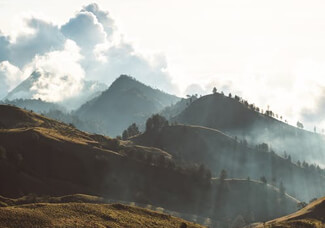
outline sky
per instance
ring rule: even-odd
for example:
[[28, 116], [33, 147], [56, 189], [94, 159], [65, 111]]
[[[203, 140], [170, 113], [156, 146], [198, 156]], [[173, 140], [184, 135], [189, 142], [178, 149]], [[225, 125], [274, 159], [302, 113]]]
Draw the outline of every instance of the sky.
[[[294, 125], [299, 119], [307, 129], [312, 129], [316, 125], [319, 130], [325, 127], [323, 117], [325, 113], [325, 10], [325, 1], [279, 0], [270, 1], [262, 0], [218, 0], [180, 0], [176, 1], [168, 0], [106, 0], [90, 1], [74, 0], [70, 1], [0, 0], [0, 72], [0, 95], [3, 96], [36, 69], [42, 72], [42, 79], [33, 89], [37, 92], [35, 96], [52, 101], [59, 101], [78, 94], [81, 90], [83, 80], [98, 80], [108, 85], [120, 74], [129, 74], [151, 86], [182, 96], [195, 93], [202, 94], [210, 93], [215, 85], [219, 91], [236, 94], [264, 109], [268, 107]], [[64, 93], [70, 85], [74, 86], [68, 95]]]

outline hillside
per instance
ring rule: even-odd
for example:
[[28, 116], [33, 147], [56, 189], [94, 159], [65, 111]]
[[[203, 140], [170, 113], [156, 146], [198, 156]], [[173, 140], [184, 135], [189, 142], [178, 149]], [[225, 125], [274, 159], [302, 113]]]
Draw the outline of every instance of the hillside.
[[[160, 111], [165, 107], [177, 102], [179, 98], [175, 96], [167, 94], [161, 91], [145, 85], [126, 75], [122, 75], [114, 81], [110, 87], [99, 96], [88, 102], [75, 112], [83, 120], [98, 121], [106, 130], [100, 133], [106, 134], [112, 136], [120, 135], [128, 126], [134, 122], [137, 123], [142, 123], [151, 115]], [[95, 128], [92, 132], [96, 132]]]
[[[225, 180], [224, 182], [211, 178], [210, 170], [188, 163], [180, 163], [170, 154], [159, 148], [135, 145], [128, 141], [121, 141], [107, 137], [85, 133], [73, 127], [34, 113], [23, 110], [16, 107], [0, 105], [0, 183], [6, 183], [0, 185], [0, 195], [7, 197], [19, 197], [31, 194], [56, 196], [79, 193], [101, 196], [110, 199], [141, 203], [145, 205], [154, 205], [183, 214], [208, 218], [213, 222], [227, 223], [239, 216], [245, 216], [246, 223], [270, 219], [294, 212], [298, 201], [280, 192], [271, 186], [248, 180]], [[267, 204], [268, 210], [263, 210]], [[225, 212], [227, 216], [226, 222], [224, 216]], [[199, 221], [204, 224], [205, 219]], [[224, 207], [228, 210], [219, 210]], [[249, 216], [245, 213], [250, 210]]]
[[171, 119], [171, 121], [185, 124], [202, 126], [217, 129], [233, 137], [236, 137], [241, 140], [246, 139], [250, 144], [257, 145], [255, 144], [267, 143], [274, 149], [282, 154], [285, 151], [295, 160], [305, 161], [322, 165], [325, 165], [325, 155], [323, 152], [325, 149], [325, 143], [324, 136], [303, 130], [289, 125], [266, 114], [262, 114], [253, 106], [239, 99], [231, 98], [218, 93], [216, 94], [208, 95], [200, 98], [194, 101], [178, 115]]
[[[15, 203], [15, 206], [8, 206], [0, 207], [0, 227], [58, 227], [113, 227], [168, 227], [172, 228], [179, 227], [198, 228], [203, 226], [196, 224], [165, 214], [142, 208], [120, 204], [104, 204], [102, 200], [97, 197], [74, 195], [73, 196], [49, 198], [43, 203], [41, 199], [37, 202], [30, 202], [26, 204]], [[22, 201], [3, 198], [1, 201], [17, 202]]]
[[264, 224], [260, 224], [254, 225], [254, 227], [277, 228], [281, 227], [290, 228], [300, 227], [301, 228], [311, 228], [309, 227], [317, 228], [321, 228], [325, 227], [325, 199], [324, 197], [317, 200], [316, 200], [297, 212], [280, 218], [269, 221]]
[[[257, 146], [252, 146], [228, 136], [217, 130], [198, 126], [174, 125], [163, 128], [160, 132], [150, 132], [139, 135], [131, 139], [136, 144], [147, 146], [157, 147], [166, 151], [179, 160], [183, 160], [200, 164], [203, 164], [211, 170], [214, 175], [219, 175], [222, 169], [226, 170], [229, 177], [259, 179], [264, 175], [268, 182], [279, 187], [281, 181], [285, 187], [287, 192], [302, 201], [308, 201], [313, 198], [325, 195], [325, 179], [324, 172], [316, 171], [296, 165], [289, 160], [279, 156], [266, 144], [262, 144]], [[308, 185], [308, 189], [300, 187]]]

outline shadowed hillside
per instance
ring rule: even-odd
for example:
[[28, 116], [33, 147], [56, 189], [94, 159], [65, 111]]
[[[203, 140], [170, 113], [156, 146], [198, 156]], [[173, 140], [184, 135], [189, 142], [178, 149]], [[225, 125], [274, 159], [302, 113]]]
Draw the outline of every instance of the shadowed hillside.
[[304, 228], [321, 228], [325, 227], [325, 198], [323, 197], [311, 203], [299, 211], [295, 213], [267, 222], [264, 224], [259, 224], [252, 226], [254, 227], [277, 228], [283, 227], [284, 228], [297, 228], [295, 227]]
[[124, 129], [134, 122], [137, 123], [141, 123], [152, 114], [160, 111], [165, 107], [177, 102], [180, 99], [175, 96], [171, 95], [145, 85], [126, 75], [122, 75], [112, 83], [108, 90], [104, 91], [101, 95], [83, 105], [76, 113], [82, 120], [98, 121], [106, 130], [103, 132], [99, 132], [112, 136], [120, 135]]
[[[183, 227], [194, 228], [203, 226], [186, 221], [166, 214], [155, 212], [151, 210], [120, 204], [104, 204], [103, 200], [97, 197], [82, 195], [73, 195], [61, 197], [49, 197], [45, 199], [35, 199], [35, 201], [26, 203], [23, 198], [17, 199], [0, 198], [2, 205], [0, 208], [0, 226], [3, 227], [87, 227], [160, 227], [172, 228]], [[10, 204], [5, 206], [5, 202]]]
[[[228, 136], [217, 130], [198, 126], [175, 125], [164, 127], [161, 131], [155, 132], [146, 132], [131, 139], [136, 144], [157, 147], [168, 152], [178, 159], [205, 165], [212, 171], [214, 175], [218, 175], [223, 169], [227, 170], [228, 176], [238, 178], [246, 178], [259, 179], [264, 175], [269, 183], [279, 187], [281, 182], [285, 187], [288, 193], [303, 201], [308, 201], [313, 198], [325, 195], [325, 178], [322, 172], [315, 171], [296, 165], [289, 160], [279, 156], [266, 144], [262, 144], [255, 146], [250, 146], [244, 142], [240, 142], [235, 139]], [[308, 189], [304, 188], [308, 185]]]
[[[174, 159], [172, 155], [163, 150], [152, 147], [134, 145], [127, 141], [121, 141], [98, 135], [93, 135], [80, 131], [73, 127], [33, 113], [14, 107], [0, 105], [0, 182], [5, 184], [0, 186], [0, 194], [9, 197], [17, 197], [30, 194], [58, 196], [62, 195], [80, 193], [102, 196], [106, 198], [155, 205], [184, 214], [197, 215], [204, 218], [211, 218], [212, 222], [218, 221], [223, 225], [239, 216], [244, 216], [246, 224], [250, 222], [272, 219], [295, 211], [298, 201], [282, 193], [270, 186], [247, 180], [211, 180], [211, 174], [209, 170], [191, 163], [181, 163]], [[221, 211], [220, 208], [229, 208]], [[250, 215], [245, 214], [250, 210]], [[269, 210], [264, 210], [265, 206]]]
[[289, 125], [272, 117], [273, 113], [270, 111], [266, 114], [261, 114], [254, 105], [250, 105], [242, 100], [228, 97], [218, 93], [216, 94], [208, 95], [200, 98], [191, 103], [184, 111], [171, 120], [181, 123], [193, 125], [198, 125], [217, 129], [241, 140], [245, 139], [252, 144], [268, 143], [274, 149], [282, 154], [285, 150], [295, 160], [306, 161], [310, 163], [325, 164], [325, 145], [324, 136], [303, 130]]

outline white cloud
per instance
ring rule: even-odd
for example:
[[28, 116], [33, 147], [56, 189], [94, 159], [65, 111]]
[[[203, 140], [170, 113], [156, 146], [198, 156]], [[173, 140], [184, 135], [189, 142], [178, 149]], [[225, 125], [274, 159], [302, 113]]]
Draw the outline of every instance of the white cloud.
[[20, 83], [23, 79], [23, 75], [21, 71], [16, 67], [7, 61], [2, 61], [4, 62], [0, 62], [0, 99], [4, 98], [7, 93]]
[[43, 100], [54, 102], [60, 102], [68, 98], [72, 97], [77, 96], [83, 87], [83, 82], [85, 75], [83, 70], [79, 63], [82, 57], [79, 52], [80, 50], [76, 44], [72, 40], [67, 40], [65, 44], [64, 50], [60, 51], [55, 51], [47, 53], [41, 56], [37, 56], [33, 59], [32, 63], [27, 66], [25, 70], [32, 71], [36, 71], [40, 73], [40, 77], [33, 85], [31, 89], [33, 93], [33, 98], [37, 99], [40, 98]]

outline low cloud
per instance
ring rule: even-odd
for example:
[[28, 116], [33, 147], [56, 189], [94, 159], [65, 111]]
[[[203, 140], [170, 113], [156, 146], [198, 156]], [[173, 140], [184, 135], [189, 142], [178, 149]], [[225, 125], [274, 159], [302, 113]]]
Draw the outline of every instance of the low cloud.
[[31, 64], [26, 67], [31, 71], [39, 73], [38, 79], [31, 88], [31, 91], [33, 94], [32, 98], [36, 99], [40, 98], [40, 99], [52, 102], [60, 102], [68, 98], [72, 97], [77, 96], [83, 87], [83, 81], [85, 76], [84, 71], [78, 62], [82, 57], [79, 53], [79, 49], [77, 45], [72, 40], [67, 40], [64, 47], [64, 50], [60, 51], [55, 51], [47, 53], [41, 56], [36, 56]]

